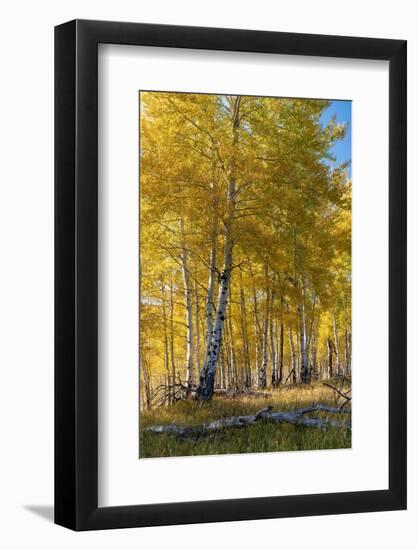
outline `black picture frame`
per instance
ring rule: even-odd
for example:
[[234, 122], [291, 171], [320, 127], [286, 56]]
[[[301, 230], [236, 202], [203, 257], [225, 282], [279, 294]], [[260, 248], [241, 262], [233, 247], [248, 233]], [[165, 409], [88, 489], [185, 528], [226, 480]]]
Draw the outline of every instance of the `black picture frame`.
[[[76, 530], [86, 530], [257, 519], [406, 509], [406, 41], [212, 28], [205, 28], [97, 21], [75, 20], [55, 27], [55, 523]], [[313, 56], [382, 60], [389, 61], [389, 476], [389, 489], [328, 494], [318, 494], [110, 507], [98, 507], [98, 313], [98, 45], [104, 43]]]

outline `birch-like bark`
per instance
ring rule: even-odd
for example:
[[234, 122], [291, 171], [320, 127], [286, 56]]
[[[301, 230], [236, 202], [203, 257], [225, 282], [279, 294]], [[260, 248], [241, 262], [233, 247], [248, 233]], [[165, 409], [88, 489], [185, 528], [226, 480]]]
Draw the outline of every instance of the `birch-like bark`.
[[218, 220], [217, 205], [218, 201], [215, 177], [215, 162], [213, 157], [212, 159], [212, 175], [211, 190], [212, 194], [211, 209], [211, 227], [209, 268], [208, 291], [207, 289], [206, 312], [205, 311], [206, 322], [205, 354], [203, 360], [203, 365], [207, 363], [207, 355], [210, 345], [210, 341], [212, 337], [213, 327], [213, 317], [215, 309], [214, 297], [217, 271], [217, 244]]
[[171, 365], [171, 369], [172, 379], [174, 383], [176, 380], [176, 376], [175, 353], [175, 343], [174, 320], [174, 306], [173, 285], [173, 281], [171, 281], [170, 288], [170, 317], [169, 322], [170, 320], [170, 347]]
[[336, 315], [334, 311], [333, 313], [333, 323], [334, 337], [334, 341], [336, 360], [337, 368], [336, 372], [338, 376], [339, 375], [341, 374], [341, 370], [340, 351], [338, 335], [337, 324]]
[[301, 306], [299, 308], [301, 329], [300, 336], [301, 369], [300, 375], [302, 383], [310, 383], [310, 377], [308, 359], [308, 351], [307, 330], [306, 307], [306, 284], [304, 275], [303, 273], [301, 277], [302, 289], [302, 296], [303, 298]]
[[334, 375], [333, 368], [333, 343], [332, 341], [329, 337], [327, 341], [328, 353], [328, 377], [329, 379], [333, 378], [333, 373]]
[[345, 361], [344, 368], [346, 376], [351, 376], [351, 342], [350, 321], [350, 317], [348, 314], [346, 304], [346, 299], [347, 298], [343, 297], [343, 307], [344, 311], [345, 331], [344, 335], [345, 345]]
[[229, 314], [227, 317], [227, 325], [229, 337], [230, 353], [230, 361], [231, 369], [233, 384], [236, 390], [238, 386], [238, 376], [236, 358], [236, 353], [234, 340], [233, 327], [231, 320], [232, 316], [232, 307], [231, 300], [232, 302], [231, 292], [230, 288], [229, 297], [230, 297], [229, 304]]
[[271, 378], [271, 383], [272, 387], [277, 387], [279, 383], [278, 362], [278, 343], [276, 321], [274, 318], [275, 285], [275, 274], [272, 280], [272, 285], [270, 301], [269, 329], [270, 335], [271, 366], [272, 371]]
[[294, 343], [292, 328], [291, 324], [290, 323], [289, 330], [289, 336], [291, 355], [291, 367], [292, 379], [292, 383], [295, 384], [297, 383], [297, 355]]
[[226, 376], [228, 369], [228, 362], [226, 358], [226, 355], [224, 351], [224, 344], [221, 348], [219, 363], [220, 364], [220, 368], [219, 372], [220, 376], [219, 384], [218, 385], [220, 389], [226, 389], [227, 387], [227, 381]]
[[260, 388], [259, 387], [260, 383], [260, 364], [259, 366], [260, 354], [259, 343], [260, 339], [261, 331], [258, 312], [258, 304], [256, 288], [252, 267], [250, 265], [250, 269], [252, 281], [253, 309], [254, 328], [255, 350], [255, 379], [256, 387]]
[[161, 294], [162, 310], [162, 314], [163, 340], [164, 367], [167, 382], [167, 386], [169, 386], [171, 382], [170, 372], [169, 367], [169, 360], [168, 337], [168, 325], [166, 307], [166, 289], [164, 281], [161, 278]]
[[192, 299], [192, 292], [190, 280], [190, 274], [188, 266], [188, 253], [185, 242], [184, 220], [181, 218], [180, 223], [181, 249], [181, 259], [183, 279], [186, 315], [186, 362], [185, 366], [186, 368], [187, 386], [191, 388], [193, 381], [193, 322]]
[[278, 368], [278, 384], [279, 386], [282, 382], [283, 378], [284, 360], [284, 326], [282, 316], [281, 314], [280, 327], [279, 345]]
[[250, 358], [248, 336], [247, 326], [246, 305], [245, 295], [242, 283], [242, 274], [240, 270], [240, 298], [241, 330], [243, 347], [244, 365], [244, 384], [246, 388], [251, 388], [252, 384]]
[[211, 399], [214, 389], [216, 370], [221, 344], [226, 314], [226, 310], [230, 288], [232, 269], [233, 245], [233, 227], [235, 215], [236, 201], [236, 169], [234, 155], [237, 154], [240, 102], [241, 98], [237, 95], [233, 107], [232, 134], [232, 143], [233, 151], [228, 172], [227, 205], [227, 211], [224, 222], [224, 243], [223, 268], [219, 278], [219, 286], [215, 318], [207, 351], [206, 359], [201, 372], [200, 379], [196, 394], [196, 398], [202, 400]]
[[152, 388], [150, 372], [149, 368], [143, 348], [142, 344], [140, 347], [141, 372], [142, 376], [143, 388], [143, 393], [145, 397], [145, 404], [147, 409], [150, 409], [152, 405]]
[[270, 296], [269, 285], [269, 275], [268, 264], [269, 263], [265, 262], [265, 269], [264, 273], [265, 277], [265, 300], [264, 315], [262, 329], [262, 363], [260, 371], [260, 387], [265, 389], [267, 382], [268, 345], [268, 332], [269, 320], [268, 322]]
[[278, 339], [276, 322], [274, 320], [272, 314], [270, 316], [270, 333], [271, 355], [271, 366], [272, 370], [271, 379], [271, 383], [272, 387], [276, 387], [279, 385], [278, 358]]
[[315, 322], [312, 331], [312, 369], [313, 375], [315, 379], [319, 378], [319, 374], [320, 374], [317, 367], [317, 349], [318, 343], [317, 330], [318, 332], [317, 322]]
[[195, 314], [195, 363], [197, 370], [197, 375], [199, 376], [201, 368], [200, 359], [200, 339], [199, 320], [200, 316], [199, 307], [198, 292], [197, 283], [195, 283], [194, 288], [194, 292]]
[[349, 377], [350, 375], [351, 377], [351, 335], [350, 331], [346, 329], [345, 332], [345, 375]]
[[300, 337], [301, 331], [299, 319], [299, 315], [298, 308], [297, 309], [297, 315], [298, 313], [297, 321], [297, 325], [296, 338], [295, 342], [297, 355], [297, 381], [301, 383], [301, 352]]

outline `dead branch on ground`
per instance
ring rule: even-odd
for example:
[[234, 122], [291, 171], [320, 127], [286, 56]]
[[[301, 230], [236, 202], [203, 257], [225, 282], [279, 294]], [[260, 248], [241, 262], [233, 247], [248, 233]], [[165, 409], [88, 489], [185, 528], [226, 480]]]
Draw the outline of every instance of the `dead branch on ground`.
[[[176, 380], [168, 384], [161, 384], [157, 386], [152, 396], [152, 406], [156, 408], [162, 407], [176, 402], [185, 400], [190, 397], [194, 396], [197, 390], [197, 385], [189, 385], [181, 380], [180, 375], [177, 375]], [[230, 388], [226, 389], [220, 388], [214, 389], [214, 395], [216, 395], [231, 399], [239, 397], [247, 397], [257, 399], [266, 399], [270, 397], [270, 393], [263, 391], [257, 391], [249, 389], [242, 389]]]

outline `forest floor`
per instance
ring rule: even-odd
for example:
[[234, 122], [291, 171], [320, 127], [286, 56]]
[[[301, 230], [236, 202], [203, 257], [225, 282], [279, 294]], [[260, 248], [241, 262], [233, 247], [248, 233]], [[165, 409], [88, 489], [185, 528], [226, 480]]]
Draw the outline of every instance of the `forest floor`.
[[[337, 406], [334, 391], [320, 383], [315, 383], [308, 385], [287, 386], [274, 390], [267, 390], [268, 397], [240, 396], [233, 397], [215, 396], [210, 402], [198, 402], [192, 399], [181, 401], [171, 405], [141, 412], [140, 423], [140, 458], [187, 456], [287, 451], [351, 448], [351, 431], [346, 428], [329, 428], [324, 430], [284, 423], [277, 424], [270, 422], [260, 421], [248, 426], [225, 429], [194, 438], [181, 438], [171, 435], [150, 433], [144, 429], [153, 425], [171, 424], [193, 426], [232, 416], [254, 414], [264, 407], [271, 406], [273, 412], [290, 411], [317, 404]], [[318, 412], [313, 415], [322, 418], [335, 418], [341, 415]]]

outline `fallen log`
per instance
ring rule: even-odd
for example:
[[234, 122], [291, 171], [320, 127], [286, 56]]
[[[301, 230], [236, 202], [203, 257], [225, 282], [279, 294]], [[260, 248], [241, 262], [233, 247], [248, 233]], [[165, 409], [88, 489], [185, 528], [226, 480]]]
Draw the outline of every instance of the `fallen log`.
[[294, 425], [326, 430], [330, 427], [345, 429], [351, 429], [351, 424], [350, 420], [344, 421], [339, 421], [327, 418], [314, 418], [304, 416], [310, 413], [321, 412], [325, 412], [333, 414], [345, 414], [349, 415], [352, 411], [319, 404], [308, 407], [291, 411], [283, 412], [272, 412], [272, 407], [267, 407], [259, 411], [253, 415], [239, 416], [233, 416], [194, 426], [177, 425], [177, 424], [156, 425], [145, 428], [144, 431], [155, 434], [165, 434], [175, 436], [179, 438], [198, 437], [229, 428], [239, 428], [255, 424], [260, 421], [264, 421], [278, 423], [289, 423]]

